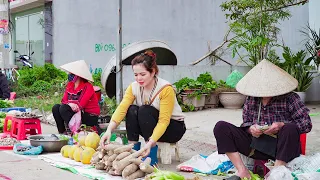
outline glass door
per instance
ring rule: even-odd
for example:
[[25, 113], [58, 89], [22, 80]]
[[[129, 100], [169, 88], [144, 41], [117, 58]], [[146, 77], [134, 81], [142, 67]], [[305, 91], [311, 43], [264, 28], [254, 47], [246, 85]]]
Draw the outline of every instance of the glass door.
[[16, 19], [16, 40], [15, 49], [21, 54], [25, 55], [29, 55], [29, 50], [28, 45], [29, 41], [28, 30], [28, 17], [21, 17]]
[[34, 54], [32, 56], [32, 60], [34, 64], [39, 65], [44, 65], [44, 28], [41, 23], [43, 20], [43, 13], [41, 12], [39, 13], [33, 14], [29, 16], [29, 45], [30, 53], [34, 52]]
[[[18, 16], [15, 18], [16, 22], [16, 47], [15, 49], [19, 51], [20, 54], [31, 55], [31, 59], [31, 64], [39, 65], [43, 65], [44, 63], [44, 29], [41, 22], [43, 22], [43, 12], [40, 12], [36, 13], [30, 14], [23, 16]], [[20, 66], [21, 66], [21, 61], [20, 63], [15, 63]], [[32, 52], [35, 52], [32, 56]]]

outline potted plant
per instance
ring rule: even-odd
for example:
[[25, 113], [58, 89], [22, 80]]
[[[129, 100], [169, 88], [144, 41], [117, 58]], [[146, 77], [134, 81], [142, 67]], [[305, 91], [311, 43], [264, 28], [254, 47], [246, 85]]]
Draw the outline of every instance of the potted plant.
[[98, 120], [99, 128], [103, 130], [105, 130], [109, 124], [111, 119], [111, 117], [115, 111], [117, 107], [117, 103], [115, 97], [111, 98], [105, 97], [103, 101], [103, 104], [100, 105], [101, 112]]
[[306, 60], [308, 61], [312, 61], [315, 63], [317, 71], [320, 72], [320, 29], [318, 34], [317, 31], [311, 28], [308, 24], [304, 31], [300, 31], [306, 36], [306, 39], [307, 41], [305, 45], [310, 55], [310, 57]]
[[222, 80], [221, 79], [218, 85], [218, 87], [215, 92], [219, 94], [219, 100], [225, 109], [238, 109], [242, 108], [246, 98], [246, 96], [236, 91], [236, 89], [226, 84], [226, 82]]
[[298, 87], [295, 91], [300, 97], [303, 102], [305, 102], [306, 92], [308, 90], [312, 83], [313, 78], [315, 78], [315, 77], [311, 71], [314, 68], [311, 64], [311, 57], [306, 60], [305, 60], [307, 52], [303, 50], [301, 50], [296, 53], [292, 53], [291, 49], [288, 47], [284, 46], [283, 48], [284, 52], [283, 53], [283, 57], [285, 61], [281, 63], [280, 64], [279, 66], [287, 72], [296, 79], [297, 79], [298, 83]]
[[219, 94], [215, 91], [218, 86], [216, 82], [217, 81], [213, 81], [205, 83], [203, 87], [204, 87], [204, 93], [205, 91], [207, 95], [205, 101], [205, 108], [214, 108], [218, 107], [219, 103]]
[[208, 72], [206, 72], [201, 74], [197, 77], [197, 81], [199, 81], [202, 85], [202, 90], [203, 94], [207, 94], [205, 98], [205, 108], [213, 108], [218, 106], [219, 102], [218, 94], [215, 91], [216, 87], [217, 89], [217, 85], [216, 81], [214, 81], [210, 73]]
[[194, 110], [202, 110], [205, 104], [205, 98], [206, 94], [203, 93], [203, 84], [200, 82], [196, 80], [186, 77], [180, 80], [177, 82], [173, 84], [176, 86], [178, 96], [180, 96], [177, 98], [181, 98], [181, 101], [180, 102], [184, 105], [191, 106], [191, 108], [187, 108], [191, 111]]
[[313, 77], [314, 79], [313, 73], [307, 70], [305, 70], [303, 66], [297, 66], [295, 69], [295, 73], [294, 75], [297, 80], [298, 80], [298, 86], [296, 90], [296, 92], [300, 97], [302, 102], [305, 102], [306, 92], [308, 90], [312, 83]]

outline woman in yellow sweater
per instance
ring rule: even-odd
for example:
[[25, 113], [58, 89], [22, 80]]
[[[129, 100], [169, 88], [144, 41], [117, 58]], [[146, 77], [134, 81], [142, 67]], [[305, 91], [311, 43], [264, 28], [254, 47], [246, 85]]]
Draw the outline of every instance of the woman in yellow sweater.
[[161, 142], [174, 143], [178, 142], [182, 137], [186, 130], [184, 120], [184, 116], [176, 98], [175, 91], [169, 82], [158, 77], [158, 68], [156, 62], [156, 54], [150, 50], [135, 57], [131, 62], [136, 82], [131, 83], [127, 88], [123, 99], [113, 115], [107, 130], [101, 139], [100, 144], [104, 146], [110, 142], [111, 133], [126, 116], [126, 127], [129, 143], [134, 143], [134, 150], [139, 150], [141, 146], [139, 139], [139, 134], [145, 139], [146, 143], [144, 156], [150, 157], [152, 161], [151, 164], [157, 163], [157, 153], [158, 147], [156, 144], [157, 141]]

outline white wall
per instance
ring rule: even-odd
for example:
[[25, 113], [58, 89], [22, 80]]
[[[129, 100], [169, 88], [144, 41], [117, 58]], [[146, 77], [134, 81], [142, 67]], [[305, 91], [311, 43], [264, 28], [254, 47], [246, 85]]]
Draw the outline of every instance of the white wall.
[[[168, 43], [176, 54], [178, 61], [178, 65], [187, 65], [201, 57], [208, 52], [207, 42], [211, 41], [211, 48], [215, 47], [221, 43], [224, 35], [227, 30], [227, 26], [225, 17], [219, 6], [225, 0], [203, 0], [199, 1], [189, 0], [123, 0], [123, 41], [124, 45], [141, 40], [156, 39], [164, 41]], [[53, 0], [54, 26], [54, 64], [58, 65], [78, 59], [85, 59], [95, 67], [103, 68], [108, 61], [117, 52], [113, 49], [107, 48], [109, 46], [116, 45], [117, 19], [117, 0]], [[304, 46], [301, 42], [303, 38], [299, 30], [309, 21], [308, 5], [292, 8], [292, 18], [284, 22], [281, 26], [282, 31], [280, 35], [284, 40], [288, 46], [292, 47], [294, 50], [298, 50]], [[235, 64], [235, 60], [231, 60], [230, 55], [225, 58]], [[100, 51], [99, 47], [106, 47], [104, 50]], [[209, 63], [206, 60], [204, 64]]]

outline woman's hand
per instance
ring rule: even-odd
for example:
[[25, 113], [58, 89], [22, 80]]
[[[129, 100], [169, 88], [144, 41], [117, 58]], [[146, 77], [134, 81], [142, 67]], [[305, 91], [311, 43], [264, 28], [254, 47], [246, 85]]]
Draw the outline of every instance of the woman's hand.
[[79, 110], [79, 106], [77, 104], [73, 103], [68, 103], [68, 104], [74, 112], [78, 112]]
[[144, 152], [142, 155], [143, 157], [147, 157], [150, 153], [151, 148], [156, 145], [156, 142], [151, 139], [150, 138], [148, 142], [144, 147], [145, 151]]
[[248, 130], [250, 134], [254, 137], [258, 138], [259, 136], [263, 134], [263, 131], [262, 131], [256, 127], [256, 124], [251, 126], [250, 127]]
[[100, 142], [100, 146], [104, 148], [110, 143], [111, 133], [112, 132], [107, 130], [101, 138]]
[[116, 123], [112, 120], [111, 120], [105, 133], [101, 138], [100, 142], [100, 146], [102, 147], [106, 147], [109, 143], [110, 145], [111, 132], [118, 126], [117, 123]]
[[273, 122], [275, 123], [271, 123], [273, 124], [265, 131], [262, 133], [269, 135], [273, 135], [278, 133], [280, 129], [284, 126], [284, 123], [282, 122]]

